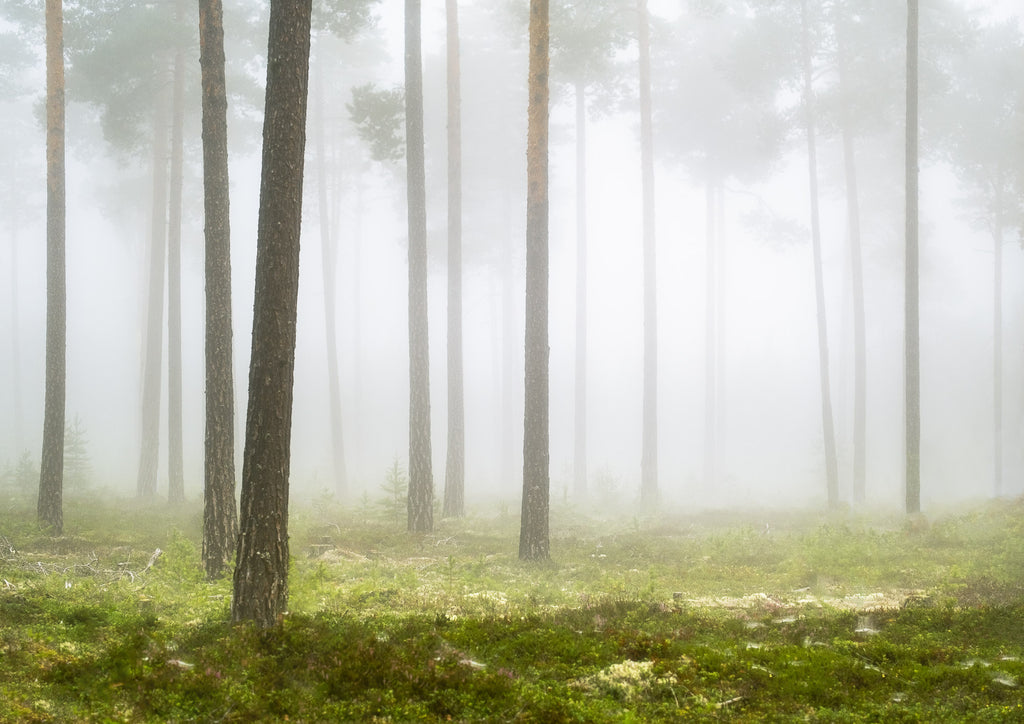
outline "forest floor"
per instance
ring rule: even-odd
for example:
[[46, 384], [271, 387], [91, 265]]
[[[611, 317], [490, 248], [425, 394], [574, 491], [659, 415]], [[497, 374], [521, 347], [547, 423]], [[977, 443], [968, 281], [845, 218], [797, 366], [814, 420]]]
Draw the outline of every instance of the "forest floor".
[[289, 615], [267, 633], [229, 624], [230, 578], [207, 582], [200, 565], [202, 511], [196, 504], [179, 507], [66, 499], [64, 535], [54, 539], [39, 532], [31, 498], [7, 494], [0, 503], [0, 722], [503, 721], [566, 722], [731, 721], [1024, 722], [1024, 502], [1002, 501], [908, 525], [901, 516], [860, 513], [640, 514], [609, 520], [557, 505], [552, 514], [551, 562], [524, 564], [517, 559], [518, 519], [508, 510], [440, 521], [431, 535], [409, 535], [401, 521], [371, 505], [345, 509], [329, 498], [292, 509]]

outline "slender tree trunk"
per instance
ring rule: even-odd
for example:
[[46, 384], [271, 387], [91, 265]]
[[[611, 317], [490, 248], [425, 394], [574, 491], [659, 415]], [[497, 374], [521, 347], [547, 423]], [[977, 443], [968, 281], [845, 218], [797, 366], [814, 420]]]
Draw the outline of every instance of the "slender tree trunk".
[[39, 523], [53, 535], [60, 536], [63, 531], [63, 512], [62, 508], [66, 375], [66, 277], [65, 254], [66, 225], [65, 164], [65, 97], [63, 39], [63, 6], [61, 0], [47, 0], [45, 8], [46, 40], [46, 73], [47, 235], [47, 298], [45, 388], [43, 438], [37, 513]]
[[586, 498], [588, 485], [587, 448], [587, 222], [586, 154], [587, 150], [586, 88], [584, 82], [577, 82], [575, 90], [576, 98], [576, 261], [575, 386], [574, 431], [574, 491], [577, 499], [582, 500]]
[[820, 230], [815, 117], [813, 106], [812, 66], [809, 21], [807, 10], [807, 0], [801, 0], [802, 20], [802, 41], [805, 121], [807, 132], [812, 249], [814, 270], [822, 415], [828, 503], [830, 508], [836, 508], [839, 502], [838, 479], [838, 469], [833, 416], [831, 404], [828, 345]]
[[325, 320], [325, 335], [327, 351], [328, 399], [331, 427], [331, 445], [335, 492], [342, 497], [346, 495], [348, 486], [342, 416], [337, 334], [337, 241], [331, 234], [332, 226], [328, 201], [324, 106], [327, 101], [323, 81], [323, 61], [317, 64], [317, 110], [315, 127], [317, 154], [318, 199]]
[[644, 318], [644, 362], [642, 452], [641, 461], [641, 500], [647, 505], [654, 505], [658, 496], [658, 456], [657, 363], [658, 350], [657, 329], [657, 279], [654, 206], [654, 174], [650, 63], [649, 19], [646, 0], [638, 0], [639, 22], [638, 34], [641, 144], [641, 175], [643, 218]]
[[717, 302], [716, 243], [717, 239], [716, 226], [716, 183], [709, 179], [706, 183], [706, 240], [705, 263], [705, 343], [704, 460], [703, 464], [705, 488], [710, 491], [717, 487], [718, 472], [717, 467], [717, 386], [716, 378], [718, 369], [717, 354]]
[[427, 260], [422, 66], [421, 47], [421, 0], [405, 0], [405, 70], [407, 166], [409, 295], [408, 304], [410, 379], [409, 454], [408, 527], [409, 532], [430, 532], [433, 528], [433, 491], [430, 419]]
[[12, 390], [14, 431], [13, 438], [16, 453], [20, 455], [24, 444], [24, 421], [20, 350], [20, 332], [19, 287], [18, 234], [20, 222], [17, 209], [15, 209], [12, 227], [9, 288], [10, 294], [11, 343], [12, 370], [11, 381]]
[[993, 465], [993, 493], [996, 498], [1002, 496], [1003, 478], [1003, 413], [1002, 398], [1003, 394], [1002, 353], [1003, 342], [1002, 321], [1002, 301], [1003, 281], [1002, 277], [1003, 251], [1003, 180], [1001, 170], [997, 178], [996, 216], [993, 231], [994, 252], [993, 263]]
[[200, 58], [202, 77], [202, 108], [205, 230], [205, 350], [206, 411], [205, 419], [203, 560], [206, 574], [209, 579], [218, 578], [230, 563], [237, 543], [238, 525], [235, 496], [234, 394], [232, 348], [232, 327], [227, 116], [222, 0], [199, 0]]
[[841, 96], [843, 101], [842, 134], [847, 212], [848, 238], [850, 252], [854, 333], [854, 403], [853, 452], [853, 499], [855, 504], [863, 504], [866, 499], [866, 331], [859, 193], [854, 134], [850, 121], [851, 112], [846, 89], [848, 74], [842, 19], [837, 19], [835, 24], [838, 48], [838, 67]]
[[[168, 247], [168, 473], [169, 481], [168, 496], [171, 503], [184, 502], [184, 477], [182, 399], [182, 340], [181, 317], [181, 243], [182, 221], [184, 99], [185, 54], [183, 47], [178, 47], [174, 55], [172, 116]], [[176, 20], [184, 23], [185, 9], [182, 0], [176, 0]]]
[[905, 180], [906, 184], [905, 275], [905, 385], [906, 447], [905, 510], [910, 515], [920, 512], [920, 382], [918, 233], [919, 229], [918, 188], [918, 0], [907, 0], [906, 140]]
[[275, 625], [286, 610], [288, 593], [288, 499], [301, 215], [310, 39], [311, 0], [271, 0], [270, 12], [266, 98], [251, 358], [242, 487], [240, 531], [232, 607], [232, 621], [251, 621], [263, 629]]
[[530, 36], [527, 165], [526, 292], [524, 432], [524, 467], [519, 557], [523, 560], [542, 560], [549, 558], [549, 355], [548, 322], [548, 232], [549, 206], [548, 188], [549, 56], [549, 0], [530, 0]]
[[448, 151], [448, 321], [448, 441], [443, 515], [447, 517], [460, 517], [464, 515], [465, 475], [465, 443], [462, 320], [462, 176], [460, 62], [458, 12], [458, 0], [446, 0], [447, 33]]
[[141, 443], [137, 489], [137, 496], [151, 498], [156, 494], [159, 451], [160, 413], [163, 341], [163, 310], [166, 257], [168, 136], [165, 91], [160, 88], [154, 118], [152, 208], [147, 315], [144, 356], [141, 431]]

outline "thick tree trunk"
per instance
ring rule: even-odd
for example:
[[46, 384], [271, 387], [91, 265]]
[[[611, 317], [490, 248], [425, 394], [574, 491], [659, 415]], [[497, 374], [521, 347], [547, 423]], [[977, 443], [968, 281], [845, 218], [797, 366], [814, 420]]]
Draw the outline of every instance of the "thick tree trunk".
[[63, 42], [63, 8], [61, 0], [47, 0], [45, 8], [46, 40], [46, 98], [47, 212], [47, 299], [45, 385], [43, 439], [37, 512], [39, 523], [53, 535], [61, 535], [63, 531], [63, 514], [62, 510], [66, 367], [66, 278], [65, 255], [66, 218], [65, 177], [65, 96]]
[[639, 20], [638, 32], [641, 146], [641, 176], [643, 217], [644, 321], [644, 364], [641, 475], [641, 501], [652, 506], [658, 498], [658, 457], [657, 362], [658, 351], [657, 332], [657, 279], [654, 207], [654, 175], [650, 64], [649, 20], [646, 0], [638, 0]]
[[549, 558], [549, 383], [548, 298], [548, 207], [549, 31], [549, 5], [547, 0], [530, 0], [530, 33], [527, 167], [526, 290], [524, 442], [523, 486], [519, 558], [525, 560], [540, 560]]
[[327, 350], [328, 400], [331, 428], [331, 444], [334, 490], [341, 498], [347, 494], [347, 473], [342, 416], [337, 334], [337, 239], [331, 237], [333, 225], [330, 218], [327, 189], [327, 169], [324, 108], [326, 101], [321, 63], [317, 63], [317, 109], [315, 129], [316, 137], [319, 220], [324, 298], [325, 337]]
[[587, 258], [586, 161], [587, 146], [586, 129], [586, 88], [584, 82], [577, 82], [575, 87], [576, 103], [576, 272], [575, 371], [574, 444], [573, 470], [574, 474], [574, 491], [577, 499], [582, 500], [586, 498], [588, 485], [587, 449]]
[[162, 88], [157, 91], [158, 102], [155, 111], [153, 145], [153, 174], [147, 315], [142, 386], [141, 440], [137, 489], [137, 496], [151, 498], [156, 494], [159, 452], [160, 413], [163, 342], [163, 310], [166, 257], [168, 132], [165, 92]]
[[907, 36], [905, 178], [906, 187], [905, 272], [905, 458], [906, 467], [905, 490], [905, 511], [911, 515], [920, 512], [920, 385], [918, 233], [919, 229], [918, 186], [918, 0], [907, 0], [908, 17], [907, 24]]
[[421, 49], [421, 0], [405, 0], [405, 77], [408, 222], [408, 305], [410, 384], [409, 445], [408, 531], [413, 532], [430, 532], [433, 528], [433, 490], [430, 421], [427, 260], [422, 64]]
[[809, 21], [807, 10], [807, 0], [801, 0], [804, 109], [807, 138], [812, 251], [814, 271], [821, 399], [826, 477], [827, 500], [830, 508], [835, 508], [839, 505], [838, 469], [833, 416], [831, 402], [828, 343], [822, 259], [819, 205], [815, 117], [813, 106], [812, 66]]
[[859, 189], [856, 161], [854, 132], [851, 126], [851, 110], [846, 90], [848, 74], [843, 18], [837, 18], [835, 24], [837, 41], [838, 73], [842, 103], [842, 135], [847, 213], [848, 241], [850, 252], [854, 337], [854, 406], [853, 445], [853, 500], [856, 505], [864, 504], [866, 496], [866, 333]]
[[223, 14], [221, 0], [199, 0], [200, 60], [202, 75], [202, 106], [205, 230], [205, 266], [206, 284], [205, 357], [206, 403], [205, 426], [203, 559], [206, 576], [211, 579], [219, 577], [230, 563], [237, 543], [238, 526], [235, 495], [234, 426], [234, 393], [232, 359], [232, 324], [228, 165]]
[[[181, 250], [183, 171], [183, 148], [185, 55], [184, 48], [179, 47], [174, 56], [172, 114], [168, 249], [168, 496], [170, 503], [184, 502], [184, 470], [182, 404], [182, 339], [181, 316]], [[184, 23], [185, 9], [182, 0], [176, 0], [176, 20]]]
[[273, 626], [286, 611], [288, 590], [288, 498], [301, 217], [310, 34], [311, 0], [271, 0], [266, 98], [250, 375], [241, 500], [241, 521], [232, 605], [232, 621], [252, 621], [261, 628]]
[[448, 390], [448, 440], [443, 513], [444, 517], [460, 517], [464, 515], [465, 480], [465, 431], [462, 323], [462, 176], [460, 62], [459, 43], [458, 0], [446, 0], [447, 35], [448, 149], [448, 312], [447, 316]]

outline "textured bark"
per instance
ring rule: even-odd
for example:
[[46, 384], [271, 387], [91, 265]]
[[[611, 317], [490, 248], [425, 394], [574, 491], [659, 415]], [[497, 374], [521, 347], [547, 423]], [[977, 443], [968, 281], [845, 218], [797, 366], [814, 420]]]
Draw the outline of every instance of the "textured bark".
[[263, 629], [275, 625], [286, 610], [288, 591], [288, 499], [300, 237], [310, 34], [311, 0], [289, 1], [271, 0], [267, 76], [253, 324], [245, 450], [243, 458], [240, 531], [232, 604], [232, 621], [251, 621]]
[[410, 392], [409, 445], [408, 531], [413, 532], [427, 532], [433, 529], [433, 489], [430, 423], [429, 360], [427, 291], [426, 213], [423, 120], [423, 88], [422, 77], [420, 0], [405, 0], [405, 77], [408, 226], [408, 309]]
[[325, 94], [323, 82], [322, 63], [318, 63], [316, 76], [318, 101], [315, 122], [315, 135], [317, 166], [319, 224], [321, 246], [322, 276], [324, 295], [325, 340], [327, 349], [328, 401], [331, 426], [331, 443], [334, 489], [339, 496], [344, 497], [347, 492], [347, 471], [344, 442], [337, 335], [337, 239], [332, 236], [333, 225], [330, 218], [327, 188], [327, 169], [324, 112]]
[[[181, 244], [182, 222], [184, 94], [185, 70], [185, 53], [183, 47], [178, 47], [174, 55], [172, 110], [170, 182], [168, 240], [168, 496], [170, 503], [184, 502], [184, 477], [182, 399], [182, 339], [181, 316]], [[183, 0], [176, 0], [176, 20], [184, 22], [185, 12]]]
[[828, 342], [822, 261], [816, 141], [816, 122], [813, 103], [813, 80], [807, 0], [801, 0], [803, 72], [803, 100], [808, 152], [808, 169], [812, 251], [814, 272], [819, 361], [819, 374], [826, 475], [826, 489], [829, 508], [835, 508], [839, 505], [838, 478], [838, 468], [833, 415], [831, 401]]
[[156, 495], [159, 449], [162, 357], [163, 347], [163, 309], [166, 254], [167, 198], [167, 167], [168, 133], [165, 94], [161, 88], [159, 92], [154, 121], [152, 201], [148, 293], [143, 374], [141, 437], [137, 491], [138, 496], [152, 498]]
[[905, 176], [906, 190], [905, 241], [905, 474], [905, 512], [912, 515], [920, 512], [920, 361], [919, 338], [919, 271], [918, 236], [919, 232], [918, 181], [918, 0], [907, 0], [906, 106]]
[[853, 450], [853, 500], [857, 505], [866, 501], [866, 334], [859, 192], [854, 137], [850, 122], [852, 113], [845, 89], [848, 76], [845, 48], [841, 22], [837, 22], [836, 31], [838, 46], [838, 68], [843, 102], [842, 133], [847, 210], [848, 242], [850, 251], [854, 337], [854, 403]]
[[222, 0], [199, 0], [200, 58], [202, 77], [202, 119], [204, 180], [206, 305], [205, 336], [206, 359], [205, 364], [206, 394], [204, 478], [203, 562], [207, 578], [218, 578], [231, 562], [237, 542], [238, 526], [235, 496], [234, 432], [234, 391], [233, 376], [228, 154], [227, 147], [227, 111]]
[[658, 346], [657, 323], [657, 279], [654, 208], [654, 173], [651, 95], [649, 21], [646, 0], [638, 0], [639, 20], [638, 32], [641, 148], [641, 176], [643, 216], [644, 358], [641, 476], [641, 501], [647, 505], [654, 505], [658, 496], [658, 453], [657, 366]]
[[586, 175], [586, 90], [584, 82], [577, 82], [575, 88], [576, 106], [576, 297], [575, 344], [574, 462], [573, 467], [575, 496], [581, 500], [586, 497], [588, 484], [587, 447], [587, 226], [586, 200], [587, 196]]
[[46, 38], [46, 111], [47, 201], [47, 238], [46, 243], [47, 277], [46, 352], [43, 440], [37, 513], [40, 524], [55, 536], [63, 533], [62, 501], [66, 370], [66, 278], [65, 255], [66, 220], [65, 167], [65, 98], [63, 40], [63, 8], [61, 0], [47, 0], [45, 8]]
[[548, 185], [549, 62], [549, 5], [547, 0], [530, 0], [529, 102], [528, 107], [526, 259], [524, 454], [522, 506], [519, 557], [524, 560], [540, 560], [549, 558], [549, 351], [548, 328], [548, 231], [549, 206]]
[[458, 12], [458, 0], [446, 0], [447, 35], [448, 161], [448, 311], [447, 315], [448, 409], [448, 436], [443, 513], [444, 517], [460, 517], [464, 515], [465, 479], [465, 442], [462, 314], [462, 178], [460, 62]]

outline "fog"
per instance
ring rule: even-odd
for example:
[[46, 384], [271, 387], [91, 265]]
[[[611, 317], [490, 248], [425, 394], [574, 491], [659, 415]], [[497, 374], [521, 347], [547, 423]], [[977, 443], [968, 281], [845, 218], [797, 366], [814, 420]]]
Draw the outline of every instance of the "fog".
[[[720, 476], [712, 486], [704, 480], [706, 191], [671, 150], [672, 109], [658, 92], [671, 73], [666, 35], [654, 35], [660, 495], [683, 509], [765, 506], [824, 506], [825, 480], [813, 274], [809, 236], [806, 149], [801, 130], [789, 130], [769, 170], [752, 179], [728, 179], [723, 185], [717, 440]], [[408, 442], [407, 280], [404, 161], [374, 161], [348, 118], [349, 87], [372, 82], [383, 88], [402, 84], [402, 19], [395, 3], [379, 9], [378, 29], [348, 45], [318, 34], [311, 64], [310, 124], [324, 102], [337, 261], [337, 323], [348, 498], [376, 497], [393, 460], [406, 465]], [[525, 28], [503, 30], [490, 2], [461, 2], [464, 187], [464, 310], [467, 494], [469, 506], [501, 500], [514, 508], [521, 487], [525, 210]], [[69, 72], [67, 203], [67, 417], [86, 431], [92, 489], [133, 494], [138, 466], [152, 173], [146, 151], [120, 154], [103, 138], [101, 111], [77, 93]], [[993, 429], [992, 234], [975, 221], [955, 164], [928, 146], [931, 105], [922, 101], [921, 221], [922, 499], [925, 509], [992, 495]], [[616, 53], [626, 68], [623, 96], [590, 113], [587, 126], [588, 320], [587, 424], [590, 503], [627, 504], [639, 498], [643, 341], [640, 171], [633, 42]], [[33, 63], [17, 71], [18, 91], [0, 100], [3, 208], [0, 354], [0, 468], [13, 469], [25, 451], [38, 467], [42, 433], [45, 311], [45, 167], [41, 46]], [[898, 114], [867, 134], [859, 148], [867, 340], [867, 502], [898, 510], [903, 497], [903, 126]], [[555, 84], [552, 96], [550, 259], [551, 499], [572, 500], [576, 247], [574, 106], [572, 92]], [[300, 275], [291, 476], [293, 496], [334, 495], [315, 149], [309, 130]], [[446, 443], [445, 92], [443, 2], [423, 3], [430, 296], [431, 399], [435, 498], [443, 493]], [[841, 143], [837, 133], [822, 131], [819, 141], [823, 258], [833, 402], [842, 500], [851, 501], [853, 393], [853, 317]], [[188, 104], [182, 280], [186, 497], [201, 498], [203, 441], [203, 226], [197, 83], [192, 79]], [[237, 454], [241, 456], [249, 357], [260, 168], [257, 111], [229, 111]], [[1003, 263], [1004, 495], [1024, 494], [1024, 429], [1024, 262], [1017, 218], [1005, 230]], [[1020, 19], [1014, 2], [967, 2], [980, 26]], [[650, 1], [653, 19], [673, 28], [686, 2]], [[167, 495], [166, 356], [158, 492]], [[230, 35], [254, 32], [229, 13], [225, 31]], [[229, 76], [229, 103], [244, 92]], [[262, 63], [253, 61], [250, 79], [261, 81]]]

